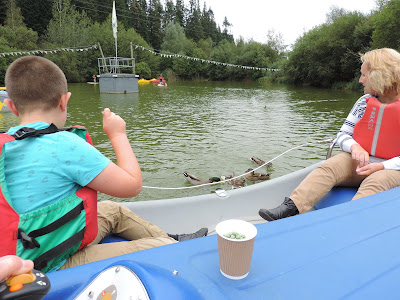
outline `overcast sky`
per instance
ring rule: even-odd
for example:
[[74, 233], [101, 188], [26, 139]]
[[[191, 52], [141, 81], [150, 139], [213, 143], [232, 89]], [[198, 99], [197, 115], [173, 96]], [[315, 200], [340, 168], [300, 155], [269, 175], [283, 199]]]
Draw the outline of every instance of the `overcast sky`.
[[273, 29], [277, 33], [281, 33], [283, 37], [285, 44], [293, 44], [297, 38], [310, 29], [325, 22], [327, 14], [332, 6], [336, 6], [351, 11], [359, 11], [363, 13], [367, 13], [376, 8], [375, 0], [271, 0], [250, 0], [246, 1], [228, 0], [200, 0], [200, 7], [203, 8], [203, 3], [206, 2], [207, 7], [211, 7], [214, 13], [215, 21], [222, 27], [223, 20], [225, 16], [232, 25], [231, 32], [234, 35], [235, 39], [241, 36], [247, 40], [251, 38], [260, 43], [265, 43], [268, 30]]

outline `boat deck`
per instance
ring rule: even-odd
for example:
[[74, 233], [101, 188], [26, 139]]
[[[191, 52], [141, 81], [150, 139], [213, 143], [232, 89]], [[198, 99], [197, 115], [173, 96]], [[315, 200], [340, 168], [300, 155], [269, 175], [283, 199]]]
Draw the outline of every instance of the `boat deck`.
[[[150, 299], [376, 299], [398, 299], [398, 279], [400, 275], [400, 217], [400, 187], [376, 195], [277, 221], [256, 225], [258, 232], [255, 242], [251, 267], [249, 275], [241, 280], [231, 280], [224, 277], [219, 270], [217, 239], [215, 235], [138, 252], [49, 274], [54, 294], [50, 293], [45, 299], [72, 299], [102, 270], [114, 264], [126, 265], [138, 275], [146, 289]], [[68, 277], [68, 284], [64, 283]]]

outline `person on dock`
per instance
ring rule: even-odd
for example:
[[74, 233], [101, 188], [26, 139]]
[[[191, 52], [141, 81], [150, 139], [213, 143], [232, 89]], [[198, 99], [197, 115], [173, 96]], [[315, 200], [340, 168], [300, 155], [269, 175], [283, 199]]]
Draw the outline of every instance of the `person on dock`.
[[355, 200], [400, 186], [400, 123], [398, 122], [400, 113], [400, 53], [392, 49], [384, 48], [371, 51], [361, 55], [361, 75], [359, 81], [364, 87], [364, 95], [356, 102], [342, 127], [337, 135], [337, 142], [343, 151], [330, 158], [310, 173], [281, 205], [273, 209], [259, 209], [259, 215], [266, 220], [271, 221], [307, 212], [331, 190], [335, 185], [342, 186], [357, 187], [358, 191], [352, 199]]
[[[5, 102], [10, 109], [20, 120], [20, 125], [9, 129], [6, 134], [0, 134], [0, 176], [1, 180], [0, 199], [0, 234], [2, 238], [0, 249], [0, 257], [7, 255], [17, 255], [24, 259], [33, 259], [36, 269], [47, 272], [83, 264], [107, 258], [190, 239], [205, 236], [208, 231], [205, 227], [192, 234], [179, 234], [171, 235], [155, 225], [145, 220], [117, 202], [107, 201], [97, 202], [97, 191], [116, 197], [124, 198], [133, 197], [140, 193], [142, 186], [142, 175], [138, 162], [127, 137], [125, 121], [106, 107], [103, 112], [103, 129], [109, 139], [117, 160], [116, 164], [99, 152], [91, 143], [91, 139], [84, 127], [78, 126], [68, 129], [59, 129], [64, 127], [67, 119], [67, 105], [71, 95], [67, 88], [67, 81], [61, 69], [52, 62], [44, 58], [35, 56], [29, 56], [16, 59], [7, 70], [5, 80], [9, 97]], [[110, 232], [129, 240], [125, 242], [98, 244]]]

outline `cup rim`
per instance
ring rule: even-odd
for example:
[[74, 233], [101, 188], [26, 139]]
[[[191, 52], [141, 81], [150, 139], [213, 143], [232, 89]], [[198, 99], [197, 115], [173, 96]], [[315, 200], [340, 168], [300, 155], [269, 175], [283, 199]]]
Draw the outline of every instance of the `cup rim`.
[[[248, 241], [254, 238], [257, 234], [257, 228], [251, 223], [243, 220], [235, 219], [229, 219], [221, 222], [216, 225], [216, 231], [218, 235], [219, 236], [224, 239], [229, 241], [242, 242]], [[225, 237], [224, 234], [225, 234], [233, 231], [244, 232], [244, 233], [246, 237], [247, 238], [238, 240], [239, 239], [234, 239]], [[241, 228], [239, 230], [235, 229], [237, 228]]]

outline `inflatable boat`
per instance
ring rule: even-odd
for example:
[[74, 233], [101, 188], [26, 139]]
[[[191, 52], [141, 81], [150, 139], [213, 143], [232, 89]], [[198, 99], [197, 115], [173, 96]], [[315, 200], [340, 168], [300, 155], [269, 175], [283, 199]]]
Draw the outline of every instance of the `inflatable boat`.
[[[233, 190], [221, 190], [212, 194], [182, 198], [123, 203], [133, 211], [169, 232], [191, 232], [203, 227], [209, 227], [209, 236], [129, 254], [47, 274], [51, 284], [50, 290], [45, 299], [219, 299], [398, 299], [398, 279], [400, 275], [400, 187], [355, 201], [350, 201], [355, 193], [355, 189], [343, 188], [334, 188], [311, 212], [272, 222], [266, 222], [257, 215], [260, 208], [271, 208], [280, 204], [311, 170], [315, 168], [316, 164], [309, 167], [272, 180]], [[214, 229], [218, 223], [228, 219], [241, 219], [256, 225], [258, 232], [255, 240], [250, 270], [246, 278], [239, 280], [228, 279], [220, 273], [217, 240]], [[118, 238], [110, 237], [111, 242], [118, 242]]]

